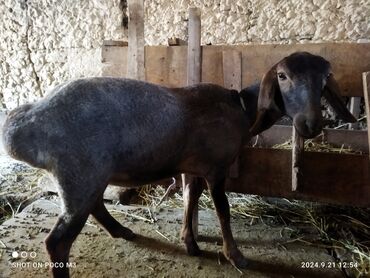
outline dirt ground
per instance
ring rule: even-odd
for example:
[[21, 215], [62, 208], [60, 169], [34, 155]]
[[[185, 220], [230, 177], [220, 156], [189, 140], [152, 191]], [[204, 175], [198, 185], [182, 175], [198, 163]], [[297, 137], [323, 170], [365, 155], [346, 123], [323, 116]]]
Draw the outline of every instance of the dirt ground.
[[[302, 263], [317, 262], [333, 262], [333, 258], [329, 256], [327, 250], [308, 246], [303, 243], [292, 241], [291, 229], [257, 224], [250, 225], [244, 218], [233, 218], [232, 225], [234, 235], [242, 252], [250, 262], [249, 267], [241, 273], [230, 265], [219, 252], [222, 251], [220, 231], [217, 218], [212, 210], [200, 210], [199, 241], [200, 248], [204, 251], [201, 257], [191, 257], [186, 254], [184, 246], [179, 237], [182, 220], [182, 211], [178, 209], [151, 209], [151, 215], [147, 208], [117, 205], [106, 205], [116, 219], [139, 235], [134, 241], [130, 242], [120, 239], [113, 239], [90, 218], [72, 247], [70, 259], [71, 264], [70, 271], [73, 277], [344, 277], [339, 268], [302, 268]], [[1, 249], [0, 272], [0, 277], [49, 277], [48, 259], [44, 247], [43, 240], [52, 227], [60, 210], [57, 197], [54, 201], [46, 200], [38, 200], [27, 207], [14, 218], [8, 220], [0, 226]], [[18, 252], [18, 259], [11, 256], [14, 251]]]

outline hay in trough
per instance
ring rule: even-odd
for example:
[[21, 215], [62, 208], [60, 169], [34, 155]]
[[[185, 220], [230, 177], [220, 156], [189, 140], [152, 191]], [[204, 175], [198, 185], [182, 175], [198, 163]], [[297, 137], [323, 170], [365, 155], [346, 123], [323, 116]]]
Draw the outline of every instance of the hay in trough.
[[[362, 152], [361, 151], [357, 151], [347, 147], [346, 148], [344, 144], [340, 146], [340, 147], [332, 145], [326, 142], [319, 142], [313, 139], [308, 139], [310, 140], [305, 140], [304, 145], [304, 147], [305, 151], [320, 152], [340, 153], [341, 154], [362, 154]], [[286, 142], [272, 146], [272, 148], [280, 149], [284, 149], [288, 150], [292, 149], [292, 140], [291, 140], [286, 141]]]

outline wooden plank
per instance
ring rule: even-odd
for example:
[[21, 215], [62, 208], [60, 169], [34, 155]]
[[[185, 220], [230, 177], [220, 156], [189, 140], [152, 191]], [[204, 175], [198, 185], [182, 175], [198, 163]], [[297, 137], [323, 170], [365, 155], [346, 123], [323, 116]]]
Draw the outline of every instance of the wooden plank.
[[[223, 61], [223, 80], [224, 84], [223, 85], [225, 88], [232, 89], [239, 91], [241, 90], [241, 62], [242, 64], [241, 56], [241, 52], [233, 50], [222, 51]], [[237, 158], [230, 167], [229, 170], [229, 178], [237, 178], [239, 175], [239, 158]]]
[[248, 65], [243, 65], [243, 88], [259, 80], [264, 73], [272, 66], [281, 59], [296, 51], [307, 51], [313, 54], [319, 55], [331, 62], [333, 72], [344, 96], [362, 96], [361, 73], [370, 69], [370, 44], [342, 43], [344, 44], [300, 44], [278, 45], [260, 45], [248, 48], [243, 48], [243, 56], [248, 61]]
[[102, 49], [102, 55], [101, 60], [103, 64], [102, 71], [102, 76], [127, 77], [127, 47], [107, 46], [103, 46]]
[[[158, 84], [171, 87], [179, 87], [187, 85], [187, 74], [185, 66], [187, 62], [187, 47], [181, 46], [176, 47], [158, 46], [153, 47], [149, 46], [145, 46], [145, 60], [146, 77], [147, 81]], [[102, 76], [108, 76], [127, 77], [127, 47], [103, 46], [102, 49], [102, 59], [103, 65]]]
[[201, 45], [200, 47], [201, 39], [201, 31], [200, 10], [197, 8], [189, 8], [188, 36], [188, 53], [187, 58], [188, 56], [187, 71], [187, 84], [190, 85], [200, 83], [201, 79]]
[[223, 68], [222, 61], [223, 57], [222, 53], [227, 50], [231, 50], [242, 51], [237, 47], [229, 48], [225, 46], [202, 46], [202, 82], [208, 82], [216, 84], [223, 86]]
[[109, 40], [108, 40], [104, 40], [103, 43], [104, 46], [117, 46], [119, 47], [128, 46], [128, 42], [126, 41]]
[[127, 53], [128, 47], [110, 46], [103, 45], [102, 47], [101, 58], [101, 62], [105, 64], [109, 64], [123, 66], [125, 69], [127, 66]]
[[165, 47], [156, 48], [156, 51], [151, 51], [154, 49], [146, 47], [145, 50], [145, 57], [147, 57], [146, 62], [146, 69], [153, 67], [155, 67], [157, 71], [146, 71], [146, 78], [152, 82], [156, 84], [163, 85], [167, 85], [166, 82], [170, 79], [169, 76], [170, 62], [168, 58], [170, 55], [167, 53], [172, 49]]
[[[326, 142], [335, 146], [341, 147], [343, 145], [344, 148], [348, 148], [365, 153], [369, 153], [368, 144], [368, 134], [366, 130], [346, 130], [328, 129], [324, 129], [322, 135], [315, 138], [314, 140], [318, 142]], [[260, 134], [257, 146], [264, 147], [270, 147], [274, 145], [283, 143], [291, 139], [292, 130], [292, 126], [275, 125], [269, 129]]]
[[[350, 105], [349, 110], [352, 114], [357, 120], [359, 118], [360, 112], [361, 97], [351, 97], [350, 100]], [[355, 123], [350, 123], [349, 125], [349, 129], [358, 129], [359, 123], [357, 122]]]
[[128, 0], [129, 21], [128, 24], [128, 47], [127, 66], [127, 77], [140, 80], [145, 80], [144, 47], [144, 0]]
[[236, 179], [227, 179], [227, 190], [229, 191], [273, 197], [282, 197], [294, 199], [310, 200], [324, 202], [349, 205], [370, 207], [370, 188], [369, 161], [367, 155], [346, 155], [330, 153], [305, 152], [303, 163], [304, 177], [303, 181], [298, 191], [291, 191], [291, 168], [287, 165], [291, 165], [291, 154], [290, 150], [254, 148], [245, 148], [241, 156], [240, 163], [240, 173], [243, 173]]
[[362, 74], [363, 82], [363, 89], [364, 93], [365, 107], [367, 119], [368, 140], [369, 154], [369, 160], [370, 158], [370, 125], [369, 127], [370, 121], [370, 79], [370, 72], [365, 72]]
[[186, 69], [187, 59], [187, 47], [180, 46], [170, 47], [162, 46], [154, 47], [150, 47], [146, 46], [145, 48], [146, 66], [146, 77], [148, 81], [158, 84], [171, 87], [179, 87], [187, 85], [187, 73]]
[[241, 53], [240, 51], [232, 50], [227, 50], [222, 52], [223, 77], [223, 84], [225, 88], [232, 89], [239, 91], [242, 89], [241, 83], [242, 75], [241, 68], [242, 70], [242, 58]]
[[292, 132], [292, 191], [297, 191], [302, 181], [304, 173], [302, 168], [304, 151], [304, 138], [300, 136], [295, 127], [293, 127]]
[[[242, 59], [249, 64], [242, 64], [242, 88], [259, 81], [263, 74], [274, 64], [284, 57], [296, 51], [308, 51], [315, 54], [321, 55], [330, 61], [332, 65], [333, 71], [344, 96], [363, 96], [361, 73], [370, 70], [370, 43], [323, 43], [321, 44], [305, 44], [283, 45], [250, 45], [228, 46], [202, 46], [202, 66], [201, 73], [203, 82], [210, 82], [221, 85], [223, 84], [222, 51], [230, 50], [234, 50], [242, 52]], [[173, 77], [180, 81], [177, 86], [183, 86], [186, 82], [186, 68], [184, 63], [176, 63], [176, 59], [187, 51], [187, 46], [173, 46], [173, 52], [167, 52], [172, 55], [167, 57], [168, 63], [172, 65], [175, 72], [170, 79], [163, 79], [163, 85], [174, 86]], [[150, 67], [146, 67], [148, 81], [155, 82], [149, 78], [157, 71], [156, 65], [152, 63]], [[154, 52], [163, 47], [161, 46], [148, 46], [149, 50]], [[113, 57], [113, 60], [119, 63], [119, 59]], [[146, 66], [149, 61], [146, 57]], [[113, 61], [107, 60], [105, 61], [110, 63]]]

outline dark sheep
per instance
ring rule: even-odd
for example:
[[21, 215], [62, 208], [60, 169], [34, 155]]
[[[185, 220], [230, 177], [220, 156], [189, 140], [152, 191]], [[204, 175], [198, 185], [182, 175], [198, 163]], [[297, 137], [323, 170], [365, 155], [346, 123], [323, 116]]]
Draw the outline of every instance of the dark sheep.
[[[236, 267], [245, 267], [247, 262], [234, 241], [230, 226], [229, 206], [224, 189], [224, 181], [229, 167], [252, 136], [271, 126], [277, 119], [286, 114], [292, 118], [299, 132], [306, 137], [315, 136], [320, 128], [319, 100], [324, 87], [329, 100], [345, 120], [354, 120], [338, 96], [334, 79], [330, 73], [330, 64], [322, 58], [306, 53], [298, 53], [285, 58], [266, 74], [262, 81], [260, 91], [257, 86], [243, 90], [240, 94], [212, 84], [201, 84], [188, 87], [172, 89], [144, 82], [120, 78], [91, 78], [72, 81], [56, 87], [48, 96], [38, 102], [21, 106], [10, 113], [3, 127], [3, 139], [6, 150], [14, 158], [51, 172], [59, 183], [59, 192], [63, 205], [62, 212], [45, 242], [52, 262], [67, 263], [71, 246], [90, 214], [114, 237], [132, 240], [135, 236], [133, 232], [116, 221], [109, 213], [103, 203], [103, 193], [108, 183], [120, 185], [138, 186], [183, 173], [205, 178], [220, 220], [224, 244], [224, 254]], [[188, 221], [183, 232], [188, 252], [195, 254], [199, 250], [192, 235], [191, 226]], [[197, 199], [200, 191], [195, 182], [190, 188], [188, 211]], [[68, 267], [51, 269], [55, 277], [69, 277]], [[242, 101], [247, 106], [246, 112], [242, 106]], [[258, 91], [259, 95], [257, 112], [257, 101]]]
[[[323, 123], [321, 111], [321, 97], [324, 96], [335, 111], [344, 121], [351, 122], [357, 121], [347, 109], [340, 96], [340, 90], [331, 70], [330, 63], [323, 58], [306, 52], [297, 52], [283, 59], [273, 66], [264, 76], [259, 86], [250, 87], [242, 90], [240, 94], [247, 105], [247, 110], [249, 119], [256, 119], [250, 130], [249, 136], [243, 142], [245, 144], [252, 135], [256, 135], [272, 126], [281, 116], [286, 115], [293, 119], [293, 124], [300, 135], [305, 138], [313, 138], [321, 132]], [[188, 183], [184, 184], [184, 190], [183, 194], [185, 207], [182, 234], [188, 253], [192, 255], [200, 255], [200, 250], [195, 240], [193, 232], [193, 216], [196, 205], [202, 192], [207, 186], [206, 181], [200, 177], [189, 176]], [[224, 251], [227, 256], [227, 249], [224, 244]]]

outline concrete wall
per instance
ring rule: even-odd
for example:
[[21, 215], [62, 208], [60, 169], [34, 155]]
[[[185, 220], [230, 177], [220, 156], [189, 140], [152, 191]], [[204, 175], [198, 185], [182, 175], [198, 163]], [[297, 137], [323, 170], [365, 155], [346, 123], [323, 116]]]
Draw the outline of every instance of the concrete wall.
[[[104, 39], [126, 39], [126, 32], [121, 26], [121, 12], [119, 8], [119, 0], [88, 0], [84, 1], [64, 0], [0, 0], [0, 13], [2, 17], [0, 28], [0, 102], [3, 108], [11, 109], [23, 103], [33, 101], [45, 94], [48, 89], [66, 80], [79, 77], [100, 75], [102, 65], [100, 61], [101, 45]], [[154, 0], [146, 1], [145, 16], [145, 33], [146, 43], [150, 45], [166, 44], [168, 38], [174, 36], [186, 40], [187, 10], [191, 5], [202, 9], [202, 43], [223, 44], [268, 43], [304, 43], [329, 41], [344, 42], [370, 42], [370, 0], [273, 0], [269, 1], [255, 0]]]

